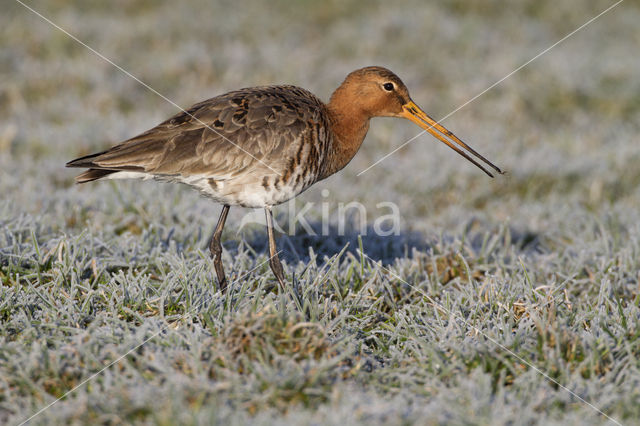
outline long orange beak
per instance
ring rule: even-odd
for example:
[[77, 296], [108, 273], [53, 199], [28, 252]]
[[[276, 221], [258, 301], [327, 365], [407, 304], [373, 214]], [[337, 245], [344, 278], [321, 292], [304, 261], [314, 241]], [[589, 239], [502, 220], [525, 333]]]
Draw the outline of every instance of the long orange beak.
[[460, 146], [465, 149], [500, 174], [504, 173], [496, 166], [484, 157], [478, 153], [462, 141], [451, 132], [439, 124], [419, 108], [413, 101], [409, 101], [407, 104], [403, 105], [403, 112], [401, 116], [410, 120], [418, 125], [435, 137], [450, 147], [482, 170], [491, 177], [495, 177], [486, 168], [449, 140], [445, 138], [445, 136], [452, 140]]

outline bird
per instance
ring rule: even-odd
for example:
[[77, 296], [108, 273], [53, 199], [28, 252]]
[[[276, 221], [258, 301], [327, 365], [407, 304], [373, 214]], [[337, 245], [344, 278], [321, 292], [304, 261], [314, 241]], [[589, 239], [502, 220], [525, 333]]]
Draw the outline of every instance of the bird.
[[396, 74], [382, 66], [369, 66], [350, 72], [326, 103], [306, 89], [291, 85], [278, 85], [251, 87], [232, 91], [200, 102], [146, 131], [106, 150], [69, 161], [65, 167], [88, 169], [76, 177], [77, 184], [106, 179], [153, 179], [166, 182], [179, 182], [194, 188], [223, 207], [209, 243], [209, 249], [220, 290], [226, 292], [227, 282], [222, 261], [221, 235], [231, 206], [265, 209], [270, 267], [281, 288], [285, 288], [284, 271], [278, 255], [273, 228], [272, 207], [290, 200], [318, 182], [343, 169], [353, 158], [361, 146], [369, 129], [370, 120], [375, 117], [398, 117], [410, 120], [474, 164], [489, 176], [494, 176], [480, 161], [499, 174], [504, 172], [426, 114], [412, 99], [406, 86]]

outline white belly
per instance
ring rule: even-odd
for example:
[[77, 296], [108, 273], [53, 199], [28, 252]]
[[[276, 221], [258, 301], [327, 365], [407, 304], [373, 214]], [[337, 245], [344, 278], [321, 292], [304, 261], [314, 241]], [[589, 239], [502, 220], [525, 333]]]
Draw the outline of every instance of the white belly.
[[107, 176], [108, 179], [154, 179], [167, 182], [179, 182], [190, 186], [198, 190], [204, 195], [222, 204], [231, 205], [237, 205], [250, 208], [259, 208], [281, 204], [298, 195], [314, 183], [302, 180], [296, 185], [292, 184], [281, 185], [277, 188], [272, 185], [266, 187], [261, 184], [253, 183], [259, 179], [252, 179], [251, 183], [246, 183], [246, 179], [238, 178], [215, 179], [205, 175], [177, 176], [156, 176], [142, 172], [121, 171]]

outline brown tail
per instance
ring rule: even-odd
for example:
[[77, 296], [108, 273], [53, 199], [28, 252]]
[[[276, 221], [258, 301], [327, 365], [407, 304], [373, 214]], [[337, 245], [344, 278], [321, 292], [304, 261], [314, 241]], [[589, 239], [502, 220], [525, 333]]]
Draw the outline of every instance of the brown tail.
[[86, 167], [90, 169], [75, 177], [76, 183], [84, 183], [93, 181], [101, 178], [112, 173], [114, 173], [118, 170], [105, 170], [90, 168], [95, 165], [92, 160], [103, 153], [97, 153], [78, 158], [67, 163], [65, 167], [75, 167], [82, 168]]
[[87, 168], [95, 166], [93, 160], [108, 151], [103, 151], [103, 152], [92, 154], [75, 159], [66, 163], [66, 167], [77, 168]]
[[88, 168], [88, 170], [79, 175], [75, 178], [77, 183], [84, 183], [94, 181], [102, 178], [113, 173], [125, 170], [133, 170], [138, 171], [142, 168], [134, 166], [128, 166], [108, 168], [104, 168], [94, 162], [96, 158], [110, 151], [106, 151], [89, 155], [75, 159], [67, 163], [65, 167], [78, 168]]
[[78, 184], [94, 181], [102, 178], [110, 174], [118, 172], [117, 170], [90, 169], [75, 177], [75, 179]]

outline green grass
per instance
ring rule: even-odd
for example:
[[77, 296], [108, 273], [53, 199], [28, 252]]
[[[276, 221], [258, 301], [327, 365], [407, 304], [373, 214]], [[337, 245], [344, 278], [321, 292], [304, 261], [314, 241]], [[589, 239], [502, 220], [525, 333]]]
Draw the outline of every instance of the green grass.
[[[218, 293], [206, 245], [220, 208], [184, 187], [147, 182], [111, 182], [77, 186], [63, 163], [144, 131], [176, 111], [173, 107], [16, 3], [8, 3], [0, 22], [0, 423], [18, 424], [64, 395], [29, 424], [139, 423], [144, 424], [608, 424], [595, 407], [623, 424], [640, 424], [640, 160], [637, 44], [640, 9], [628, 0], [446, 120], [446, 126], [509, 173], [492, 180], [425, 135], [364, 174], [358, 173], [420, 131], [409, 123], [386, 119], [374, 120], [366, 144], [345, 170], [301, 195], [297, 203], [317, 203], [308, 216], [313, 225], [320, 225], [320, 203], [329, 202], [330, 212], [355, 199], [367, 207], [369, 226], [380, 212], [376, 204], [389, 200], [400, 207], [402, 231], [399, 236], [339, 235], [334, 222], [330, 236], [282, 235], [278, 238], [289, 286], [280, 292], [268, 265], [264, 230], [258, 226], [236, 234], [244, 209], [232, 208], [223, 239], [225, 268], [231, 282], [228, 294]], [[309, 88], [326, 100], [350, 70], [373, 63], [388, 66], [405, 79], [414, 100], [437, 119], [447, 114], [614, 2], [522, 2], [505, 7], [502, 2], [372, 3], [348, 2], [247, 3], [241, 8], [232, 2], [116, 2], [113, 8], [98, 3], [51, 1], [31, 5], [183, 107], [237, 87], [288, 82]], [[275, 208], [284, 224], [287, 207]]]

